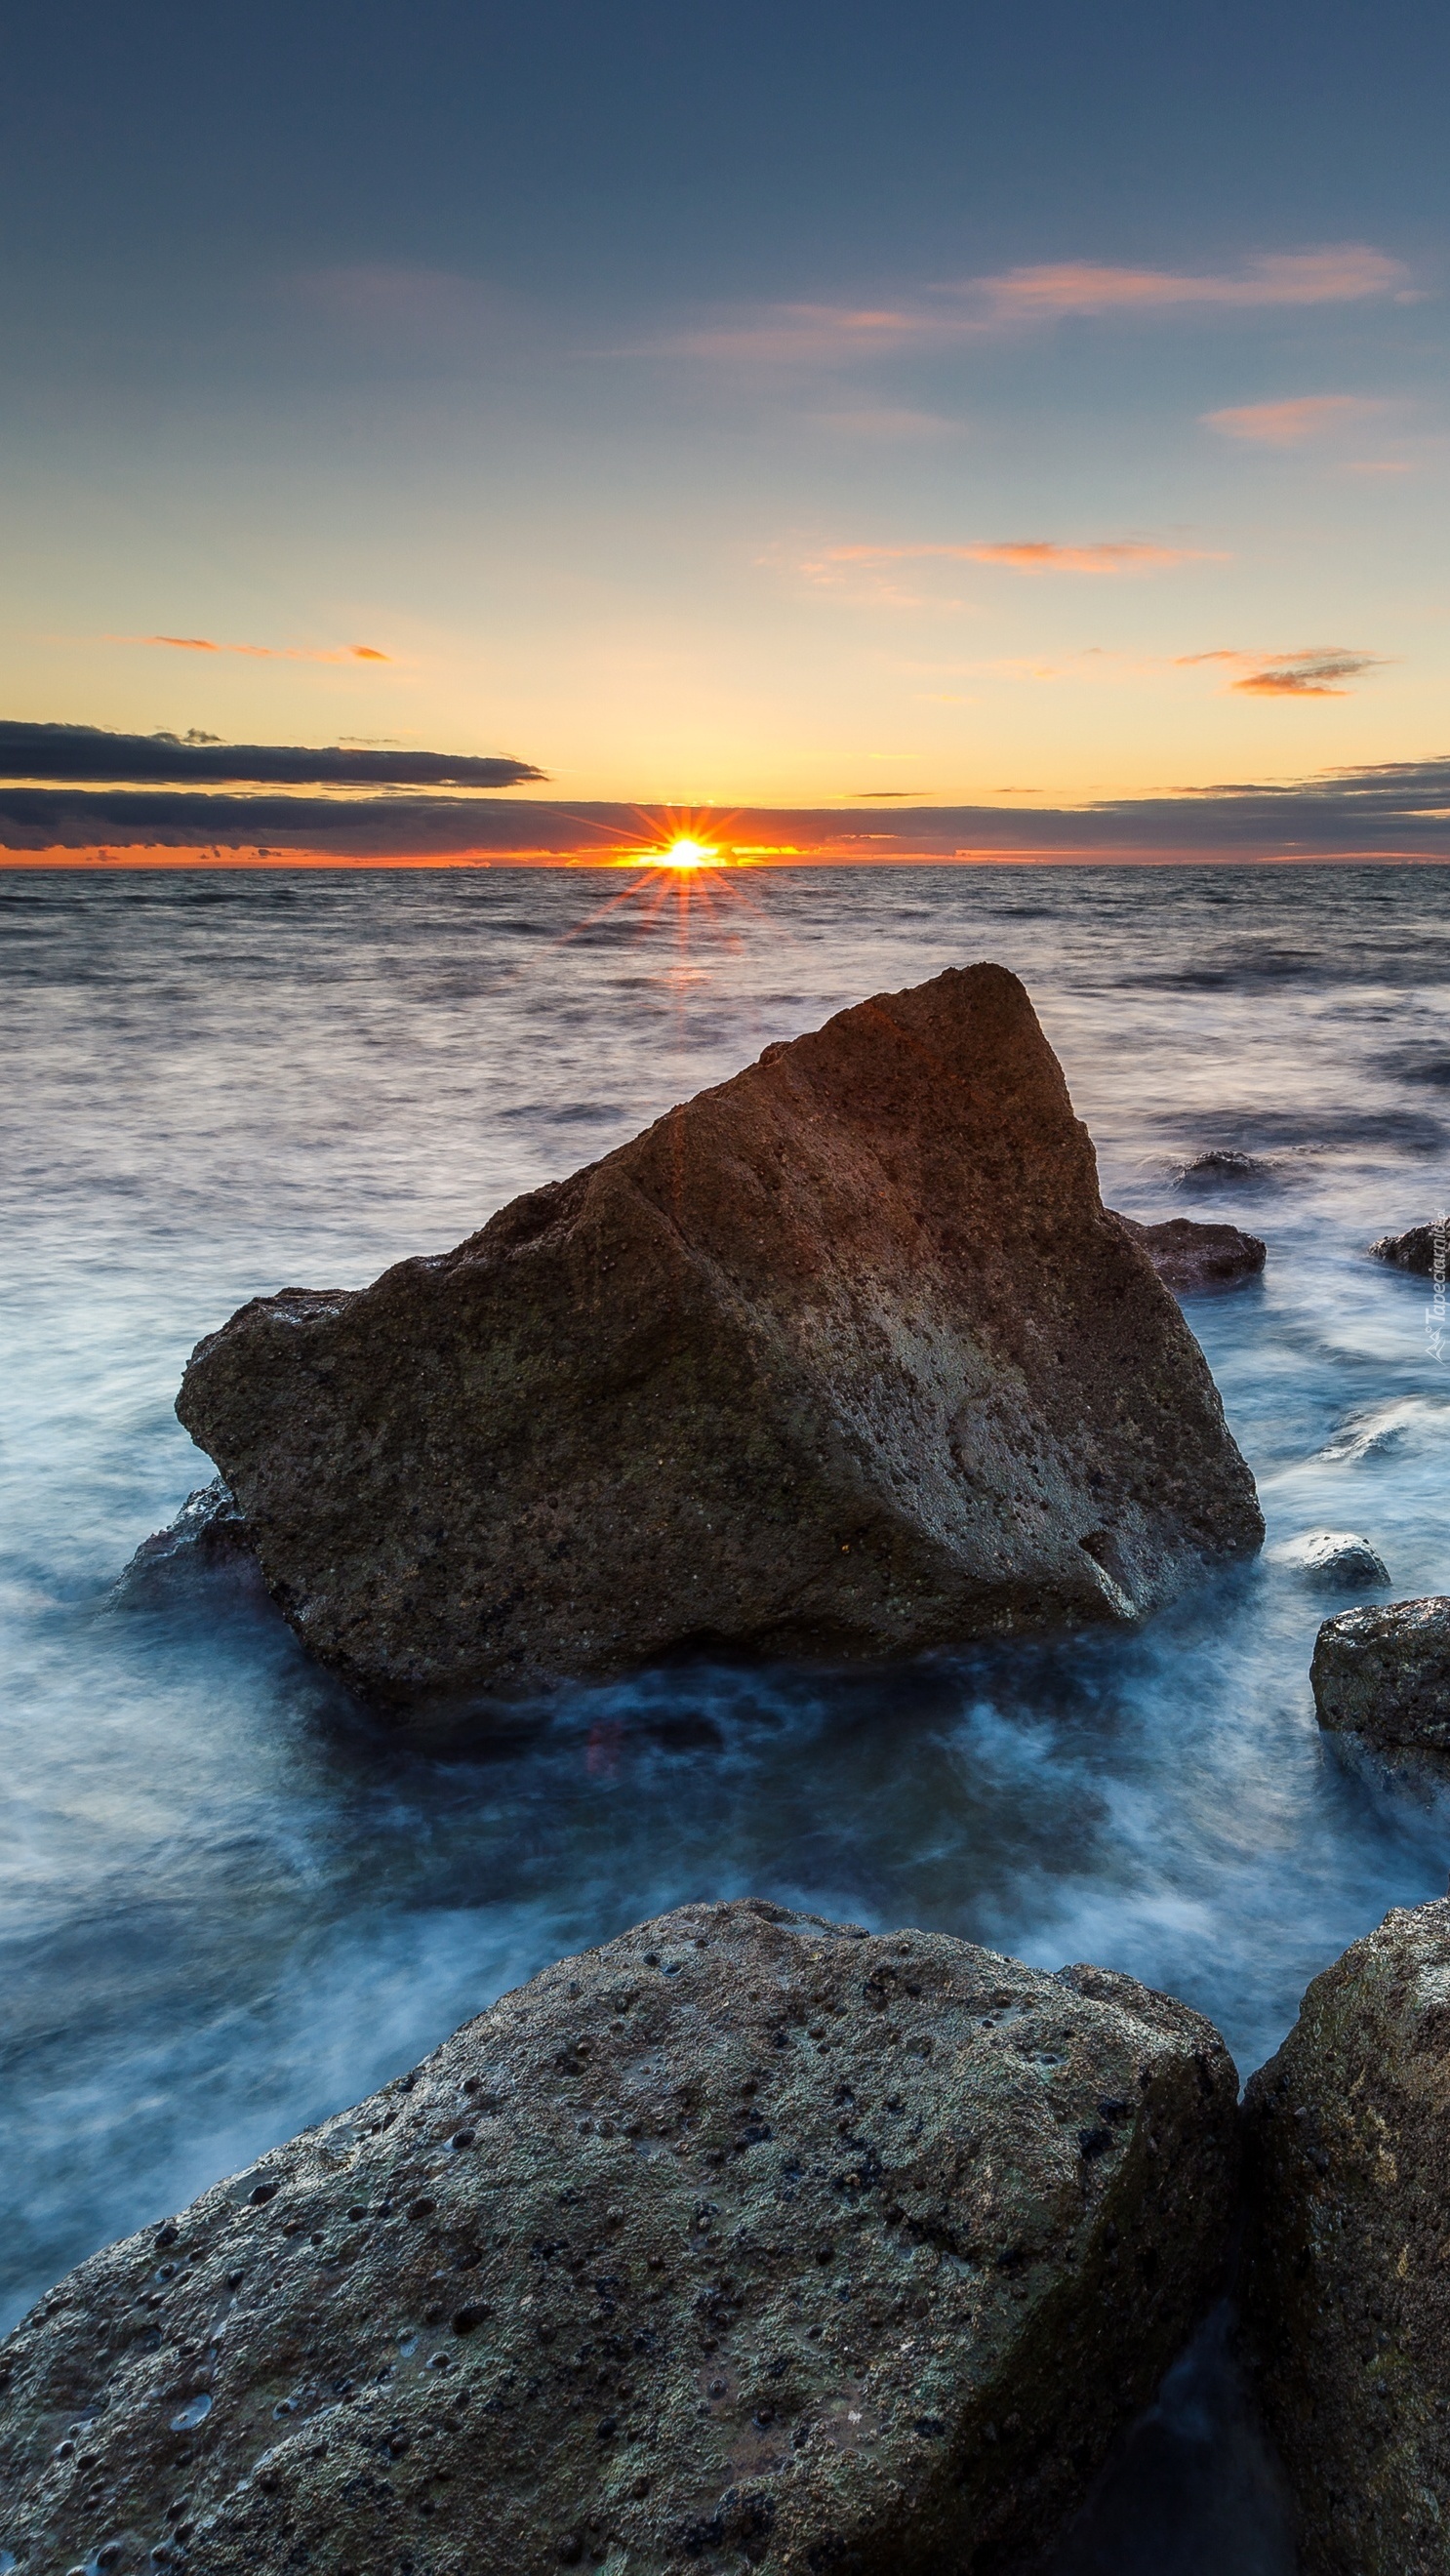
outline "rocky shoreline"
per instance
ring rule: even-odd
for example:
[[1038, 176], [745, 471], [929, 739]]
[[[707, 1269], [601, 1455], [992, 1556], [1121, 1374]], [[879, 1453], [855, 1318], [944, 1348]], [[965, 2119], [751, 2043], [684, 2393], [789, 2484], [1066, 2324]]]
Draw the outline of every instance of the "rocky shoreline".
[[[1023, 2576], [1062, 2531], [1213, 2301], [1236, 2280], [1241, 2348], [1294, 2493], [1304, 2576], [1427, 2576], [1444, 2569], [1450, 2459], [1441, 2113], [1450, 2078], [1450, 1901], [1393, 1914], [1309, 1987], [1295, 2028], [1245, 2096], [1219, 2032], [1185, 2005], [1100, 1965], [1045, 1972], [937, 1933], [877, 1933], [752, 1899], [686, 1906], [541, 1972], [382, 2090], [69, 2274], [0, 2347], [0, 2576], [313, 2568], [326, 2576], [495, 2576], [581, 2565], [624, 2576]], [[1176, 1301], [1252, 1283], [1266, 1246], [1234, 1226], [1125, 1218], [1101, 1206], [1092, 1150], [1017, 979], [986, 966], [860, 1006], [691, 1103], [600, 1164], [517, 1202], [449, 1256], [401, 1264], [364, 1292], [288, 1290], [248, 1306], [196, 1350], [177, 1408], [224, 1470], [127, 1569], [129, 1597], [237, 1568], [355, 1690], [404, 1714], [437, 1695], [515, 1692], [694, 1652], [855, 1658], [1142, 1618], [1263, 1537], [1253, 1486]], [[1450, 1754], [1450, 1599], [1344, 1608], [1321, 1625], [1311, 1675], [1320, 1725], [1398, 1764]], [[1354, 1531], [1311, 1530], [1272, 1551], [1291, 1580], [1328, 1594], [1391, 1588], [1384, 1560]], [[1395, 1267], [1424, 1270], [1422, 1228], [1372, 1247]], [[1190, 1168], [1208, 1180], [1249, 1176], [1246, 1158], [1219, 1153]]]

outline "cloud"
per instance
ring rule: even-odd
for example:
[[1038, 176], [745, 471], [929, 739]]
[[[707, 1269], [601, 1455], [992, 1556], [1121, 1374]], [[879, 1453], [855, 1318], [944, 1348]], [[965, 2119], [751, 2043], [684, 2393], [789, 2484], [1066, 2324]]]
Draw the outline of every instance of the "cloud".
[[1405, 264], [1364, 244], [1345, 244], [1298, 252], [1263, 254], [1234, 271], [1197, 273], [1081, 261], [1041, 264], [927, 286], [909, 301], [859, 306], [804, 302], [772, 305], [740, 318], [683, 333], [668, 345], [682, 353], [713, 360], [762, 364], [838, 364], [919, 345], [937, 345], [1080, 317], [1158, 319], [1197, 312], [1314, 307], [1410, 294]]
[[1180, 667], [1208, 664], [1224, 665], [1241, 673], [1228, 683], [1233, 692], [1266, 697], [1342, 697], [1350, 693], [1344, 684], [1382, 666], [1382, 657], [1335, 647], [1313, 648], [1289, 654], [1253, 655], [1226, 648], [1177, 658]]
[[[1101, 801], [1080, 809], [1022, 810], [1000, 805], [903, 807], [863, 836], [840, 809], [745, 809], [730, 818], [729, 845], [742, 855], [842, 864], [861, 860], [1120, 861], [1338, 859], [1450, 859], [1450, 756], [1416, 762], [1331, 772], [1284, 784], [1227, 783], [1160, 797]], [[438, 864], [493, 860], [548, 864], [612, 859], [656, 828], [650, 810], [619, 804], [560, 807], [549, 803], [382, 794], [351, 799], [0, 787], [0, 847], [14, 861], [53, 865], [58, 853], [149, 865], [171, 851], [179, 865], [218, 863]]]
[[1019, 267], [999, 276], [972, 281], [958, 292], [984, 299], [999, 318], [1051, 319], [1116, 312], [1162, 312], [1187, 308], [1250, 309], [1313, 306], [1387, 295], [1404, 286], [1408, 273], [1402, 263], [1364, 245], [1350, 244], [1297, 253], [1260, 255], [1233, 273], [1193, 273], [1070, 262], [1053, 266]]
[[320, 650], [269, 647], [255, 644], [219, 642], [206, 638], [158, 634], [146, 636], [117, 636], [105, 640], [209, 654], [226, 654], [246, 657], [335, 664], [352, 662], [387, 663], [393, 658], [374, 647], [362, 645]]
[[1169, 568], [1182, 563], [1224, 559], [1195, 549], [1173, 548], [1135, 540], [1112, 540], [1073, 545], [1042, 539], [1022, 539], [1010, 541], [948, 543], [860, 544], [833, 546], [801, 568], [830, 579], [827, 567], [838, 565], [873, 565], [929, 559], [986, 564], [1029, 575], [1052, 573], [1111, 575]]
[[1390, 409], [1384, 401], [1341, 395], [1303, 397], [1220, 409], [1201, 416], [1203, 425], [1238, 441], [1280, 448], [1297, 446], [1340, 429], [1356, 426]]
[[0, 722], [0, 778], [61, 783], [167, 784], [180, 787], [204, 781], [282, 785], [501, 788], [544, 779], [543, 772], [515, 758], [403, 751], [356, 745], [318, 749], [293, 746], [226, 745], [210, 734], [121, 735], [90, 726]]

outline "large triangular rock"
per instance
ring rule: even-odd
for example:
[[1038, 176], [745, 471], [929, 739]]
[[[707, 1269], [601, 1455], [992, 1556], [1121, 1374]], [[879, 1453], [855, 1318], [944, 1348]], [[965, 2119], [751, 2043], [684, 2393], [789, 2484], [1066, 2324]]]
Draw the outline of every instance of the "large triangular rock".
[[1263, 1521], [1201, 1353], [1147, 1256], [1100, 1203], [1093, 1150], [1020, 982], [984, 964], [853, 1008], [678, 1109], [598, 1164], [516, 1201], [449, 1255], [402, 1262], [362, 1292], [289, 1290], [246, 1306], [193, 1354], [177, 1409], [236, 1494], [269, 1585], [306, 1643], [360, 1686], [391, 1697], [610, 1672], [685, 1648], [839, 1657], [901, 1652], [1060, 1623], [1135, 1619], [1213, 1563], [1257, 1548]]

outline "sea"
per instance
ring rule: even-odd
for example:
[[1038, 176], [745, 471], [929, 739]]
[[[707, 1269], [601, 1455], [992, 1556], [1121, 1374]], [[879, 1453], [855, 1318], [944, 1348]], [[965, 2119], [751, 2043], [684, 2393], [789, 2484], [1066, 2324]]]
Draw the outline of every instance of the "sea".
[[[1283, 2040], [1308, 1982], [1387, 1912], [1446, 1892], [1450, 1807], [1434, 1784], [1389, 1776], [1319, 1733], [1307, 1676], [1317, 1622], [1345, 1598], [1314, 1595], [1273, 1549], [1321, 1527], [1371, 1540], [1398, 1596], [1449, 1590], [1450, 1335], [1428, 1284], [1366, 1257], [1373, 1239], [1431, 1217], [1450, 1197], [1450, 867], [1291, 865], [1257, 868], [911, 867], [731, 871], [702, 881], [601, 870], [16, 872], [0, 877], [0, 1485], [5, 1681], [0, 1723], [0, 2329], [76, 2262], [383, 2082], [540, 1966], [687, 1899], [757, 1894], [868, 1926], [940, 1929], [1046, 1967], [1091, 1959], [1179, 1995], [1220, 2025], [1245, 2079]], [[1270, 1524], [1266, 1555], [1133, 1633], [981, 1650], [874, 1668], [698, 1667], [561, 1690], [442, 1745], [378, 1720], [313, 1666], [253, 1581], [194, 1568], [157, 1587], [119, 1581], [132, 1555], [213, 1473], [172, 1412], [188, 1351], [245, 1299], [290, 1285], [361, 1285], [401, 1255], [446, 1249], [514, 1195], [590, 1162], [693, 1093], [850, 1003], [983, 958], [1022, 976], [1096, 1144], [1107, 1203], [1138, 1217], [1228, 1218], [1267, 1239], [1263, 1280], [1187, 1304]], [[1052, 2563], [1053, 2576], [1292, 2576], [1281, 2488], [1220, 2310], [1174, 2370]]]

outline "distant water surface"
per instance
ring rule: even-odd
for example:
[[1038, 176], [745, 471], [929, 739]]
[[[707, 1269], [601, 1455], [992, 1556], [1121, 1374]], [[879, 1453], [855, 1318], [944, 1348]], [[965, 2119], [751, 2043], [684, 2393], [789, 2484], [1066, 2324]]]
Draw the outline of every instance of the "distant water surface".
[[[1436, 1797], [1359, 1772], [1319, 1738], [1306, 1676], [1321, 1603], [1265, 1560], [1131, 1637], [1022, 1648], [875, 1672], [700, 1671], [564, 1692], [458, 1759], [410, 1750], [352, 1708], [244, 1581], [193, 1584], [146, 1608], [112, 1598], [124, 1562], [210, 1472], [170, 1409], [189, 1348], [245, 1298], [290, 1284], [359, 1285], [401, 1254], [449, 1247], [512, 1195], [597, 1157], [690, 1093], [853, 1000], [988, 956], [1023, 975], [1097, 1144], [1108, 1202], [1137, 1215], [1228, 1215], [1269, 1239], [1265, 1283], [1189, 1308], [1278, 1539], [1324, 1525], [1369, 1536], [1402, 1594], [1449, 1589], [1450, 1364], [1427, 1338], [1428, 1290], [1363, 1258], [1372, 1237], [1425, 1218], [1450, 1196], [1450, 870], [1041, 870], [1012, 868], [759, 873], [650, 913], [598, 873], [0, 876], [0, 1181], [5, 1815], [0, 1900], [0, 2326], [75, 2261], [379, 2083], [542, 1963], [687, 1898], [757, 1892], [865, 1924], [938, 1927], [1049, 1966], [1088, 1957], [1172, 1990], [1216, 2019], [1246, 2074], [1279, 2043], [1308, 1980], [1388, 1909], [1444, 1892], [1450, 1818]], [[1064, 2576], [1286, 2576], [1271, 2475], [1216, 2326], [1182, 2365], [1059, 2565]], [[1249, 1154], [1259, 1173], [1197, 1190], [1177, 1175], [1214, 1147]]]

